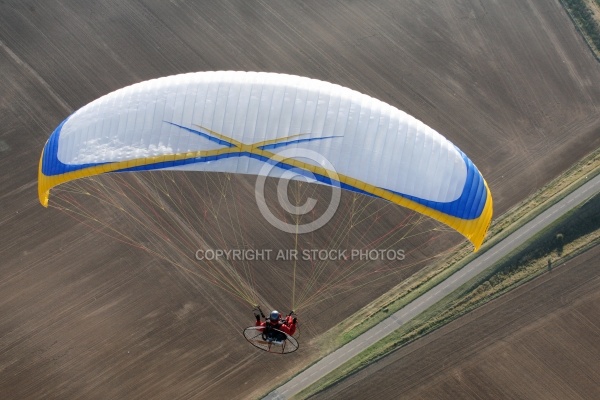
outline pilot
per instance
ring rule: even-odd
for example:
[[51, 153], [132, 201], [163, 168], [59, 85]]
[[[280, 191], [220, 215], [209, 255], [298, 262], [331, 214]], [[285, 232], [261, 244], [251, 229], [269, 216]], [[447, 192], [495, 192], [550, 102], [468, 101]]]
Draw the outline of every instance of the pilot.
[[281, 318], [281, 315], [278, 311], [274, 310], [270, 313], [269, 318], [264, 321], [261, 321], [261, 316], [265, 318], [260, 309], [261, 308], [255, 308], [254, 312], [256, 320], [256, 326], [264, 327], [264, 333], [266, 333], [267, 337], [273, 340], [282, 341], [286, 339], [284, 333], [291, 336], [295, 333], [297, 325], [297, 317], [295, 317], [293, 310], [286, 318]]

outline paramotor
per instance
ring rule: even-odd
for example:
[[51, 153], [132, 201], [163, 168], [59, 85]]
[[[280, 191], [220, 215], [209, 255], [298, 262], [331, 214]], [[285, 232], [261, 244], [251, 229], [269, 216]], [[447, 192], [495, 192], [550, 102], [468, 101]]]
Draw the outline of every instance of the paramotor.
[[244, 338], [254, 346], [264, 351], [277, 354], [286, 354], [294, 352], [299, 348], [299, 344], [295, 338], [277, 329], [272, 328], [268, 330], [263, 327], [257, 326], [252, 326], [245, 329], [243, 332]]

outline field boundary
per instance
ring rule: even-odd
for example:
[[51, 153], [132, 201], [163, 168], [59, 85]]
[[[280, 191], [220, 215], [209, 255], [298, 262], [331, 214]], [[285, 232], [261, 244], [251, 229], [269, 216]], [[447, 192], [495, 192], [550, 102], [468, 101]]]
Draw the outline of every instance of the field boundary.
[[[595, 13], [588, 5], [588, 1], [592, 2], [596, 0], [559, 0], [575, 27], [582, 37], [596, 59], [598, 61], [600, 61], [600, 16]], [[600, 3], [597, 4], [598, 8], [600, 9]]]
[[[594, 213], [600, 205], [600, 195], [596, 195], [590, 200], [578, 206], [549, 225], [487, 269], [485, 273], [477, 275], [451, 294], [388, 336], [364, 350], [356, 356], [297, 394], [293, 398], [304, 399], [322, 391], [346, 378], [355, 374], [399, 348], [409, 344], [423, 336], [434, 331], [502, 295], [530, 281], [541, 274], [565, 263], [574, 257], [600, 244], [600, 218]], [[563, 242], [562, 233], [556, 232], [571, 228], [570, 242]], [[535, 258], [529, 256], [541, 248], [545, 250]], [[551, 261], [547, 257], [554, 253], [555, 258]], [[561, 241], [551, 239], [560, 235]]]
[[512, 233], [561, 200], [569, 194], [600, 173], [600, 147], [574, 165], [558, 177], [524, 200], [493, 222], [487, 240], [478, 253], [472, 253], [472, 247], [466, 241], [454, 249], [454, 253], [449, 259], [429, 265], [372, 302], [356, 313], [328, 331], [321, 337], [315, 340], [310, 346], [319, 346], [326, 355], [357, 337], [445, 279], [485, 252]]
[[[319, 346], [322, 350], [305, 367], [296, 371], [277, 386], [283, 385], [316, 363], [321, 359], [369, 329], [458, 270], [497, 243], [571, 193], [591, 179], [600, 174], [600, 148], [589, 154], [562, 174], [514, 207], [493, 223], [489, 233], [489, 237], [479, 253], [472, 253], [470, 246], [466, 242], [456, 247], [453, 255], [449, 260], [432, 264], [404, 282], [400, 284], [312, 342], [309, 346]], [[261, 397], [273, 391], [275, 387], [271, 387], [269, 391], [264, 393]]]

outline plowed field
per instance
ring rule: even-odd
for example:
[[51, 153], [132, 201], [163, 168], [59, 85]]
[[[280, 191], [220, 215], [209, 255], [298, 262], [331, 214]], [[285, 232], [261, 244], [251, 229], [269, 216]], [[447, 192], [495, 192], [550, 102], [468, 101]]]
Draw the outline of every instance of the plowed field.
[[568, 263], [440, 329], [432, 334], [399, 350], [316, 397], [322, 399], [326, 398], [431, 399], [523, 398], [532, 399], [591, 399], [600, 397], [600, 368], [597, 361], [600, 356], [600, 327], [597, 316], [600, 312], [600, 247], [596, 246]]
[[[0, 8], [0, 190], [0, 398], [246, 398], [267, 387], [294, 368], [300, 367], [312, 350], [308, 342], [423, 266], [423, 261], [454, 246], [462, 237], [446, 230], [436, 230], [402, 243], [411, 258], [404, 265], [371, 266], [373, 273], [352, 283], [353, 291], [321, 298], [321, 302], [301, 311], [301, 349], [290, 357], [274, 357], [258, 352], [242, 340], [241, 329], [253, 321], [248, 304], [145, 253], [104, 236], [55, 209], [43, 209], [37, 201], [36, 180], [40, 150], [53, 129], [72, 112], [104, 94], [130, 84], [165, 75], [202, 70], [253, 70], [291, 73], [334, 82], [377, 97], [421, 119], [465, 151], [483, 173], [494, 195], [496, 215], [510, 208], [600, 144], [600, 66], [591, 55], [558, 2], [509, 0], [499, 2], [472, 0], [323, 2], [319, 1], [174, 1], [153, 0], [108, 2], [69, 0], [2, 0]], [[244, 204], [247, 223], [242, 232], [256, 248], [293, 249], [295, 238], [273, 230], [262, 220], [254, 201], [253, 180], [241, 179], [237, 202]], [[267, 305], [279, 308], [290, 306], [290, 276], [288, 272], [257, 276], [256, 283]], [[364, 244], [380, 238], [408, 214], [403, 210], [389, 211], [366, 233]], [[327, 248], [336, 229], [335, 222], [303, 241], [305, 246]], [[114, 214], [97, 215], [122, 230], [128, 227]], [[426, 221], [414, 233], [429, 231], [438, 226]]]

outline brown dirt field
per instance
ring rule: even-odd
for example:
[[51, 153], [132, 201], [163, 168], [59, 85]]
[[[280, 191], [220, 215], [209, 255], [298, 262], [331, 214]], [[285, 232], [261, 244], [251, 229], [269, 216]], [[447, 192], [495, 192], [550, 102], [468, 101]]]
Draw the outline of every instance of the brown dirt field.
[[[0, 175], [0, 398], [247, 398], [297, 366], [311, 354], [307, 342], [423, 266], [370, 265], [372, 275], [351, 284], [353, 288], [383, 277], [364, 289], [343, 293], [302, 311], [301, 350], [292, 357], [274, 357], [257, 352], [241, 340], [240, 330], [252, 319], [248, 306], [230, 295], [143, 252], [106, 238], [54, 209], [44, 209], [37, 202], [36, 179], [39, 154], [51, 131], [74, 110], [119, 87], [155, 77], [200, 70], [262, 70], [304, 75], [344, 85], [376, 97], [410, 113], [447, 136], [473, 160], [487, 178], [494, 196], [496, 215], [507, 210], [600, 144], [600, 68], [558, 4], [541, 0], [492, 2], [463, 0], [351, 2], [196, 2], [147, 0], [110, 2], [0, 0], [0, 168], [6, 172]], [[251, 180], [240, 179], [239, 201], [248, 205], [242, 235], [257, 248], [290, 249], [295, 238], [272, 231], [257, 214]], [[424, 234], [436, 244], [422, 248], [422, 236], [402, 243], [416, 263], [452, 247], [461, 240], [457, 234], [435, 231]], [[289, 304], [289, 271], [259, 277], [257, 286], [266, 303], [280, 308]], [[409, 213], [388, 209], [358, 243], [369, 242], [391, 229]], [[342, 214], [337, 220], [301, 243], [307, 247], [328, 248]], [[100, 217], [125, 229], [118, 216], [104, 211]], [[416, 232], [426, 232], [438, 225], [427, 222]], [[345, 196], [343, 207], [349, 207], [352, 198]], [[371, 206], [375, 210], [385, 207], [380, 203]]]
[[536, 399], [594, 399], [600, 397], [600, 325], [597, 317], [600, 313], [600, 245], [557, 268], [423, 338], [402, 348], [314, 398], [441, 399], [519, 398]]

